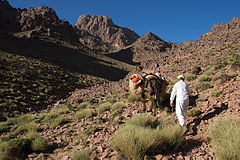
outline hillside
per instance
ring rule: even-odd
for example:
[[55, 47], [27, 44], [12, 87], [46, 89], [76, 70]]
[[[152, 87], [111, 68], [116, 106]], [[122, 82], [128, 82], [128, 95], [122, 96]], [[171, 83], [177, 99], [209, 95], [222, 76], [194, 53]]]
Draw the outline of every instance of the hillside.
[[[28, 10], [13, 9], [6, 1], [0, 1], [0, 92], [1, 96], [0, 103], [0, 159], [65, 159], [97, 159], [115, 160], [126, 159], [131, 154], [134, 158], [136, 151], [144, 160], [185, 159], [218, 159], [216, 151], [212, 143], [213, 139], [210, 135], [210, 127], [221, 117], [240, 117], [240, 18], [234, 17], [231, 22], [224, 24], [220, 23], [213, 26], [211, 30], [196, 41], [188, 41], [178, 44], [166, 42], [154, 34], [149, 32], [139, 38], [134, 31], [115, 25], [110, 18], [103, 16], [96, 16], [82, 15], [75, 26], [71, 26], [68, 22], [60, 20], [53, 9], [46, 7], [39, 7]], [[163, 100], [164, 111], [158, 110], [157, 115], [153, 116], [151, 112], [141, 113], [142, 104], [140, 97], [129, 93], [128, 82], [129, 77], [132, 73], [136, 73], [135, 66], [140, 64], [143, 66], [144, 70], [153, 72], [159, 69], [170, 85]], [[182, 129], [176, 124], [177, 120], [174, 111], [169, 105], [169, 98], [172, 87], [178, 74], [184, 74], [186, 81], [190, 86], [191, 93], [187, 121], [188, 132], [184, 133]], [[136, 123], [136, 117], [146, 117], [147, 128], [144, 128], [142, 123], [128, 126], [131, 121]], [[149, 145], [152, 139], [157, 137], [160, 142], [153, 143], [156, 147]], [[114, 146], [113, 139], [120, 135], [120, 139]], [[146, 150], [138, 146], [149, 146]], [[231, 137], [237, 136], [231, 131]], [[142, 144], [141, 138], [146, 141]], [[132, 34], [132, 38], [127, 37]], [[238, 142], [238, 138], [233, 140]]]

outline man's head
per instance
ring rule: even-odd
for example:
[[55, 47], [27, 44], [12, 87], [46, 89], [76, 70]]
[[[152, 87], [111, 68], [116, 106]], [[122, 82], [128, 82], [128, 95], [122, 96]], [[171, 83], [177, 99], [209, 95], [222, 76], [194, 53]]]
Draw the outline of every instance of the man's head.
[[178, 74], [177, 79], [185, 81], [184, 80], [184, 76], [183, 75], [179, 75]]

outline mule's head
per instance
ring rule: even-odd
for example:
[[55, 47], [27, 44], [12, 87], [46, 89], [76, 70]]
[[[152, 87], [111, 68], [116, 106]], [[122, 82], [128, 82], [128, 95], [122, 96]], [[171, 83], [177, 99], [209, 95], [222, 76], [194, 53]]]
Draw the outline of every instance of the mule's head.
[[131, 76], [129, 80], [129, 84], [130, 92], [133, 93], [137, 93], [141, 92], [143, 84], [143, 81], [140, 76], [139, 76], [135, 74]]

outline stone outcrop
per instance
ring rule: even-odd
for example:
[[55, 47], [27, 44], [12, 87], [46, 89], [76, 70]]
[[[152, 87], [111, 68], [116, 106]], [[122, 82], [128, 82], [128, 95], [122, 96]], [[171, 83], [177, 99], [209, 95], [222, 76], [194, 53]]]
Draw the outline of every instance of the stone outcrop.
[[72, 27], [69, 23], [70, 22], [64, 21], [59, 19], [56, 13], [52, 8], [44, 7], [38, 7], [36, 8], [31, 8], [28, 10], [22, 10], [19, 22], [21, 27], [22, 32], [23, 31], [32, 30], [36, 30], [41, 33], [45, 34], [45, 36], [53, 37], [62, 40], [70, 42], [78, 41], [78, 38], [76, 33]]
[[77, 23], [74, 26], [77, 30], [79, 37], [80, 41], [84, 44], [88, 46], [93, 49], [102, 50], [106, 51], [109, 50], [113, 49], [114, 50], [122, 48], [130, 45], [134, 42], [136, 41], [139, 36], [133, 31], [127, 28], [122, 27], [115, 25], [111, 19], [105, 16], [97, 16], [81, 15], [78, 19]]

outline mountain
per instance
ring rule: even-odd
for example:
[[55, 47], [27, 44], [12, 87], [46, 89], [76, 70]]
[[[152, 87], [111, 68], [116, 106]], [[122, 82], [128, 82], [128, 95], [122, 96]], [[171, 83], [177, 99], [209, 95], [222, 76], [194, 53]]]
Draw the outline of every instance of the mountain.
[[[72, 26], [67, 22], [60, 20], [53, 9], [46, 7], [39, 7], [26, 10], [12, 8], [7, 1], [0, 0], [0, 110], [0, 159], [9, 159], [9, 157], [16, 159], [126, 159], [126, 156], [139, 152], [146, 159], [218, 159], [209, 129], [221, 117], [240, 117], [240, 111], [240, 27], [240, 18], [234, 17], [230, 23], [220, 23], [213, 26], [211, 30], [196, 41], [188, 41], [178, 44], [164, 41], [153, 33], [147, 32], [145, 36], [140, 37], [131, 30], [115, 25], [110, 18], [103, 16], [97, 16], [81, 15], [76, 25]], [[164, 112], [158, 111], [157, 115], [153, 117], [149, 113], [141, 113], [142, 104], [138, 96], [129, 94], [128, 83], [130, 75], [138, 72], [133, 68], [140, 63], [143, 67], [143, 71], [152, 72], [158, 70], [168, 80], [169, 84], [166, 95], [161, 99]], [[149, 145], [157, 130], [163, 128], [165, 123], [167, 128], [172, 128], [171, 123], [177, 122], [174, 111], [169, 104], [171, 90], [178, 74], [184, 74], [185, 80], [189, 85], [190, 91], [190, 103], [188, 108], [187, 125], [188, 131], [181, 140], [181, 136], [171, 137], [174, 133], [174, 128], [169, 132], [162, 132], [163, 138], [159, 138], [161, 147], [153, 147]], [[130, 118], [134, 130], [125, 130], [114, 147], [111, 142], [113, 138]], [[139, 123], [139, 119], [134, 119], [140, 115], [147, 115], [151, 116], [144, 123]], [[180, 144], [178, 149], [173, 145], [167, 145], [169, 141]], [[150, 139], [146, 138], [148, 129], [152, 132]], [[141, 139], [150, 140], [141, 145]], [[145, 128], [141, 125], [146, 123], [151, 125]], [[240, 135], [232, 131], [230, 135]], [[162, 122], [164, 116], [168, 116], [166, 120]], [[126, 142], [120, 148], [116, 146]], [[161, 140], [168, 139], [166, 144]], [[134, 123], [141, 124], [138, 128]], [[149, 149], [143, 150], [146, 145]], [[238, 143], [237, 138], [233, 141]]]
[[137, 64], [145, 60], [147, 60], [151, 57], [160, 58], [164, 56], [166, 52], [164, 51], [170, 50], [174, 44], [174, 43], [164, 41], [156, 35], [150, 32], [147, 32], [145, 35], [139, 38], [133, 43], [131, 45], [124, 48], [119, 51], [108, 54], [107, 55], [112, 58], [123, 61], [127, 63], [133, 64]]
[[178, 44], [173, 44], [171, 49], [164, 52], [160, 55], [165, 55], [161, 58], [157, 57], [151, 57], [146, 60], [141, 62], [142, 66], [147, 69], [152, 69], [157, 67], [157, 70], [162, 70], [166, 74], [170, 76], [182, 73], [188, 73], [194, 65], [198, 65], [202, 67], [206, 67], [215, 63], [223, 61], [224, 58], [234, 53], [239, 53], [240, 51], [239, 45], [240, 31], [240, 17], [235, 17], [228, 23], [219, 23], [213, 26], [209, 32], [205, 34], [201, 35], [201, 38], [195, 41], [188, 41]]
[[114, 24], [112, 20], [108, 17], [104, 16], [97, 16], [81, 15], [78, 19], [77, 23], [74, 26], [77, 30], [79, 36], [80, 42], [92, 49], [96, 50], [105, 51], [114, 50], [118, 50], [125, 47], [130, 45], [138, 39], [139, 37], [135, 32], [127, 28], [118, 26]]

